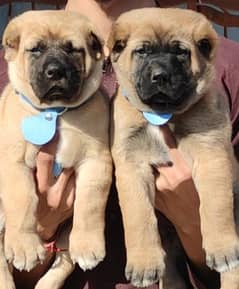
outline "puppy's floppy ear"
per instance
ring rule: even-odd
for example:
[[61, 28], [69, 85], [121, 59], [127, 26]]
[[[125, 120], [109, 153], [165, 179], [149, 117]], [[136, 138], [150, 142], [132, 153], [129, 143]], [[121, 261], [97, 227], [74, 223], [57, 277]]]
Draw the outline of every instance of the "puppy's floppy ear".
[[12, 20], [11, 20], [5, 29], [3, 36], [3, 40], [2, 43], [5, 50], [5, 59], [8, 61], [12, 61], [16, 57], [20, 42], [20, 33], [19, 22], [17, 18], [16, 18]]
[[91, 31], [90, 32], [88, 38], [88, 44], [90, 51], [91, 55], [97, 60], [100, 60], [102, 58], [103, 54], [103, 41], [95, 32]]
[[206, 59], [210, 61], [213, 59], [216, 51], [218, 39], [218, 36], [216, 32], [213, 28], [209, 21], [205, 18], [199, 24], [197, 28], [195, 29], [194, 34], [194, 40], [195, 38], [197, 48], [201, 55]]
[[112, 61], [115, 62], [117, 61], [121, 53], [124, 49], [126, 46], [129, 35], [127, 34], [129, 33], [125, 33], [125, 29], [122, 28], [119, 24], [115, 23], [116, 24], [113, 24], [110, 35], [108, 40], [107, 47], [109, 48], [111, 56]]

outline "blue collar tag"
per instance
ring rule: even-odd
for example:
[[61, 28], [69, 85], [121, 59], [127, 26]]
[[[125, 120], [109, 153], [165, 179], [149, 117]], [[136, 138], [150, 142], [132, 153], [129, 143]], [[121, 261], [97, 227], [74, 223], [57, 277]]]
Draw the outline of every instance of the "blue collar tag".
[[[57, 120], [58, 116], [62, 114], [66, 109], [52, 108], [54, 109], [47, 109], [43, 111], [36, 115], [24, 118], [22, 122], [21, 127], [24, 139], [29, 142], [35, 145], [43, 145], [51, 141], [54, 137], [56, 132], [57, 126]], [[54, 161], [53, 168], [53, 173], [55, 177], [58, 177], [62, 171], [62, 167], [61, 164]]]
[[156, 125], [160, 125], [158, 126], [166, 124], [171, 118], [172, 116], [172, 114], [168, 113], [159, 114], [148, 112], [143, 112], [143, 115], [146, 120], [151, 124]]
[[[58, 107], [53, 108], [45, 109], [41, 111], [36, 115], [28, 117], [26, 117], [22, 120], [21, 127], [22, 133], [25, 140], [35, 145], [43, 145], [51, 141], [54, 137], [56, 133], [57, 127], [57, 121], [58, 117], [68, 110], [67, 108], [63, 107], [64, 108]], [[53, 167], [53, 173], [56, 178], [61, 174], [63, 168], [61, 164], [55, 161], [54, 160]], [[16, 92], [21, 98], [24, 101], [35, 109], [40, 110], [36, 107], [35, 107], [27, 97], [17, 91]]]
[[56, 132], [57, 124], [57, 118], [59, 114], [61, 114], [58, 109], [54, 108], [52, 109], [47, 109], [43, 111], [36, 115], [24, 118], [22, 122], [21, 127], [24, 139], [29, 142], [35, 145], [43, 145], [47, 143], [52, 140]]
[[61, 173], [63, 169], [61, 164], [55, 161], [54, 160], [53, 167], [53, 173], [55, 177], [58, 177]]

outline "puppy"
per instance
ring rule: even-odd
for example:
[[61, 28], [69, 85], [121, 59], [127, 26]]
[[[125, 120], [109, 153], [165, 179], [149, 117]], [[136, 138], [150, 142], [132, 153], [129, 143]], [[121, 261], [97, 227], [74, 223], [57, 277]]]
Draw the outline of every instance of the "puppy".
[[148, 9], [135, 10], [121, 15], [113, 27], [109, 42], [112, 62], [120, 84], [120, 88], [113, 104], [112, 153], [115, 166], [116, 181], [124, 223], [127, 254], [126, 276], [135, 286], [145, 286], [156, 281], [163, 275], [165, 254], [162, 248], [154, 212], [155, 187], [153, 169], [155, 165], [171, 165], [166, 144], [157, 125], [168, 123], [175, 136], [179, 150], [192, 170], [192, 176], [200, 198], [200, 213], [202, 238], [208, 266], [222, 273], [239, 265], [239, 241], [236, 229], [233, 211], [233, 192], [238, 186], [238, 172], [231, 142], [231, 126], [228, 106], [213, 85], [214, 71], [213, 64], [217, 41], [217, 35], [208, 21], [203, 15], [189, 10], [146, 8]]
[[102, 63], [103, 59], [102, 42], [95, 29], [87, 19], [77, 14], [64, 11], [33, 11], [25, 13], [11, 21], [5, 31], [3, 38], [3, 45], [5, 49], [5, 57], [8, 63], [10, 84], [5, 88], [0, 101], [0, 196], [3, 207], [5, 221], [4, 244], [5, 258], [20, 270], [31, 270], [38, 262], [44, 260], [45, 250], [36, 231], [36, 212], [38, 201], [33, 172], [36, 164], [36, 156], [41, 146], [51, 140], [55, 134], [59, 133], [59, 142], [55, 159], [58, 172], [63, 168], [74, 167], [76, 176], [76, 190], [74, 208], [73, 226], [70, 234], [69, 251], [73, 263], [78, 263], [83, 270], [90, 269], [96, 266], [105, 257], [104, 226], [104, 213], [112, 177], [112, 162], [109, 147], [108, 129], [109, 117], [108, 102], [98, 90], [101, 80]]

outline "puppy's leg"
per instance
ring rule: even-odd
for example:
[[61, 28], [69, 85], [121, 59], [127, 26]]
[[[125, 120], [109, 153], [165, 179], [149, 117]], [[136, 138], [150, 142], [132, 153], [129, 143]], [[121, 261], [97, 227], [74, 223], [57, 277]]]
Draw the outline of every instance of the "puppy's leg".
[[72, 262], [72, 261], [68, 252], [57, 252], [55, 260], [53, 264], [46, 274], [39, 280], [35, 287], [35, 289], [59, 289], [63, 286], [66, 279], [73, 271], [75, 266]]
[[[229, 289], [227, 288], [234, 289], [239, 289], [239, 268], [234, 268], [233, 270], [227, 271], [220, 274], [221, 278], [221, 289]], [[238, 173], [238, 165], [239, 164], [235, 163], [235, 176], [236, 180], [235, 180], [233, 192], [234, 192], [234, 212], [236, 223], [237, 229], [237, 233], [239, 233], [239, 192]]]
[[98, 263], [104, 259], [105, 255], [105, 242], [104, 238], [105, 218], [105, 210], [112, 178], [112, 162], [111, 157], [108, 151], [106, 153], [102, 148], [101, 155], [87, 157], [80, 166], [76, 168], [76, 195], [74, 205], [73, 227], [70, 236], [70, 254], [73, 261], [75, 264], [77, 262], [82, 269], [85, 270], [94, 268]]
[[7, 263], [5, 257], [4, 253], [3, 244], [4, 233], [0, 233], [0, 289], [15, 289], [15, 287], [14, 282]]
[[200, 199], [200, 206], [201, 228], [203, 240], [203, 247], [206, 252], [206, 259], [209, 267], [218, 271], [219, 272], [223, 272], [231, 269], [239, 265], [239, 239], [236, 230], [234, 217], [233, 188], [233, 174], [234, 174], [232, 165], [233, 159], [230, 154], [229, 148], [214, 147], [213, 150], [206, 147], [201, 147], [198, 143], [193, 145], [197, 148], [197, 154], [195, 157], [193, 172], [194, 180]]
[[[35, 289], [59, 289], [63, 286], [66, 279], [73, 271], [75, 267], [70, 257], [70, 255], [68, 251], [61, 251], [57, 253], [56, 254], [55, 261], [51, 267], [47, 272], [38, 282], [35, 287]], [[72, 227], [69, 225], [65, 225], [61, 230], [60, 234], [57, 239], [57, 244], [56, 242], [57, 247], [66, 250], [68, 250], [69, 246], [69, 235]]]
[[14, 163], [8, 162], [7, 165], [0, 169], [1, 189], [3, 207], [6, 220], [5, 227], [4, 245], [5, 249], [5, 255], [8, 261], [13, 263], [16, 268], [20, 270], [31, 270], [36, 264], [38, 262], [44, 259], [45, 255], [45, 250], [36, 232], [36, 221], [37, 195], [35, 191], [35, 184], [32, 171], [24, 165], [20, 163]]
[[1, 199], [0, 201], [0, 289], [15, 289], [15, 287], [14, 282], [7, 263], [4, 253], [4, 226], [5, 220]]
[[127, 256], [127, 263], [125, 271], [127, 279], [131, 281], [132, 284], [138, 287], [145, 287], [158, 281], [163, 274], [165, 268], [164, 261], [165, 254], [163, 249], [162, 249], [160, 237], [158, 233], [157, 220], [154, 211], [153, 203], [155, 187], [154, 182], [154, 177], [150, 166], [140, 163], [136, 165], [126, 161], [122, 156], [122, 158], [118, 156], [115, 163], [116, 184], [118, 192], [120, 205], [123, 218]]

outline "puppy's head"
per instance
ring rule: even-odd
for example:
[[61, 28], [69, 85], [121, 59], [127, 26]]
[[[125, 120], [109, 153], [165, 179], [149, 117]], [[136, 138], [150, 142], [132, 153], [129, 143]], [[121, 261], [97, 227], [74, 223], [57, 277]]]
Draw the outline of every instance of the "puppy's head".
[[211, 25], [203, 15], [189, 10], [171, 8], [167, 9], [153, 8], [145, 8], [147, 9], [133, 10], [121, 15], [113, 27], [109, 40], [108, 45], [111, 51], [111, 56], [113, 64], [123, 92], [131, 103], [136, 106], [138, 110], [165, 113], [181, 113], [186, 110], [203, 96], [209, 88], [213, 75], [213, 69], [212, 62], [215, 52], [217, 36]]
[[8, 63], [10, 81], [15, 89], [29, 98], [35, 106], [42, 108], [56, 106], [63, 106], [72, 107], [80, 104], [88, 98], [98, 89], [101, 79], [102, 61], [103, 57], [102, 46], [102, 42], [96, 32], [91, 23], [84, 17], [76, 13], [63, 11], [31, 11], [18, 16], [9, 23], [4, 33], [3, 40], [3, 45], [5, 49], [5, 57]]

